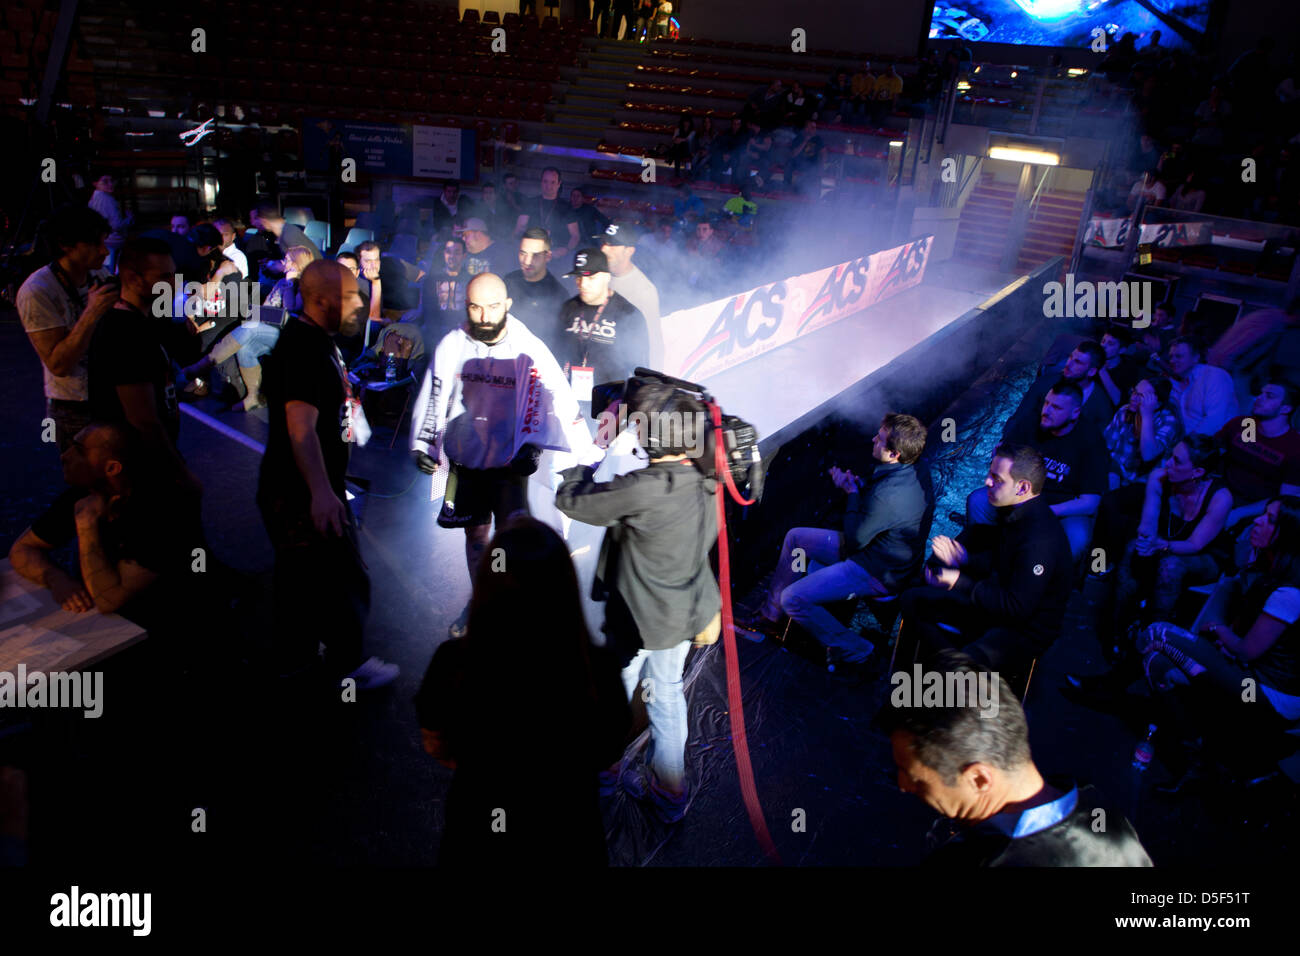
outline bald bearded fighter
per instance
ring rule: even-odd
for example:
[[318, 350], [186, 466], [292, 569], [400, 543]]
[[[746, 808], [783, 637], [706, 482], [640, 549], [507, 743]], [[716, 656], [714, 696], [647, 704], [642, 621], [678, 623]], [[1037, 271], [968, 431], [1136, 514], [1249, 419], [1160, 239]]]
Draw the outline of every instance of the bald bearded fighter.
[[[565, 376], [547, 346], [510, 313], [511, 302], [504, 281], [494, 273], [481, 273], [470, 282], [466, 294], [466, 323], [441, 338], [414, 407], [412, 449], [419, 467], [429, 475], [448, 468], [442, 507], [437, 520], [440, 526], [466, 530], [466, 556], [471, 582], [490, 537], [494, 517], [499, 527], [515, 511], [528, 511], [527, 482], [545, 448], [574, 455], [580, 463], [600, 460]], [[464, 635], [469, 605], [451, 627], [452, 636]]]

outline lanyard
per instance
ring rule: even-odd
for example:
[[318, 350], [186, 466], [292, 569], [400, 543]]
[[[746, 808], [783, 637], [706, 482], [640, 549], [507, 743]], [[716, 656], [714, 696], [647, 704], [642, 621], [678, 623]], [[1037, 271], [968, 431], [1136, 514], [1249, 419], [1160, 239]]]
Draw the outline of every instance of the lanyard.
[[612, 296], [599, 306], [590, 324], [589, 330], [585, 333], [579, 333], [579, 337], [582, 342], [584, 351], [581, 367], [588, 367], [588, 363], [590, 343], [593, 333], [590, 329], [593, 329], [599, 321], [606, 307], [612, 299]]
[[57, 260], [50, 263], [50, 269], [65, 292], [73, 309], [73, 319], [76, 320], [86, 308], [86, 299], [74, 288], [70, 279], [59, 265]]
[[[345, 401], [349, 401], [353, 398], [353, 394], [342, 355], [334, 341], [330, 338], [329, 342], [331, 353], [330, 358], [340, 378], [345, 394]], [[299, 315], [293, 317], [321, 333], [328, 335], [313, 322]]]

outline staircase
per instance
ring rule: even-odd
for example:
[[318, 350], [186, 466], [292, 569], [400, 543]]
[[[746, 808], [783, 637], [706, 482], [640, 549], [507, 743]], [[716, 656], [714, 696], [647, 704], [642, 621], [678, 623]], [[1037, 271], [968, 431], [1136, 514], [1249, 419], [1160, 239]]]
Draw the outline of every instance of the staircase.
[[1056, 255], [1064, 256], [1068, 263], [1072, 253], [1080, 218], [1083, 212], [1084, 196], [1076, 193], [1045, 193], [1041, 194], [1028, 222], [1025, 239], [1021, 249], [1017, 266], [1019, 270], [1029, 271]]
[[[966, 264], [998, 270], [1010, 240], [1009, 236], [1017, 186], [986, 178], [975, 187], [962, 210], [954, 250], [954, 258]], [[1056, 255], [1070, 257], [1083, 207], [1083, 197], [1077, 193], [1057, 192], [1042, 192], [1039, 197], [1028, 222], [1024, 241], [1017, 260], [1016, 271], [1029, 271]]]
[[593, 149], [603, 139], [614, 116], [627, 96], [626, 84], [637, 77], [637, 63], [643, 61], [643, 47], [612, 40], [598, 39], [584, 42], [583, 62], [577, 67], [561, 68], [561, 76], [572, 84], [564, 98], [564, 102], [553, 107], [553, 118], [547, 128], [547, 144]]
[[953, 258], [965, 265], [978, 266], [998, 271], [1008, 242], [1008, 236], [1017, 188], [1012, 184], [1000, 183], [990, 178], [985, 178], [975, 186], [962, 210], [955, 242]]

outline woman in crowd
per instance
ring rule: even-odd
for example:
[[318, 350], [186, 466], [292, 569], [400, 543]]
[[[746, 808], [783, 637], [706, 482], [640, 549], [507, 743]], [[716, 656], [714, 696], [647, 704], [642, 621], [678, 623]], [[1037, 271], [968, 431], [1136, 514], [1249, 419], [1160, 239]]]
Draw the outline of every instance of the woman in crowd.
[[[1226, 517], [1232, 507], [1232, 496], [1222, 478], [1215, 474], [1218, 450], [1212, 437], [1192, 434], [1178, 442], [1163, 466], [1152, 471], [1146, 482], [1145, 498], [1136, 539], [1130, 543], [1117, 573], [1118, 583], [1111, 619], [1110, 640], [1101, 633], [1103, 616], [1099, 616], [1098, 637], [1119, 659], [1111, 672], [1095, 677], [1067, 676], [1066, 695], [1079, 699], [1110, 697], [1127, 687], [1138, 675], [1131, 643], [1120, 638], [1151, 622], [1171, 619], [1183, 587], [1215, 581], [1223, 571], [1232, 568], [1233, 543], [1225, 530]], [[1145, 598], [1145, 607], [1138, 607], [1141, 598]]]
[[1145, 501], [1147, 479], [1158, 463], [1168, 458], [1183, 429], [1176, 406], [1170, 402], [1171, 382], [1164, 378], [1148, 378], [1140, 381], [1131, 390], [1127, 403], [1118, 410], [1105, 430], [1104, 437], [1110, 458], [1109, 467], [1110, 491], [1103, 495], [1093, 539], [1093, 548], [1100, 548], [1108, 558], [1107, 567], [1121, 555], [1131, 529], [1139, 518]]
[[476, 574], [465, 637], [445, 640], [435, 653], [415, 702], [426, 751], [455, 772], [446, 801], [446, 819], [439, 855], [440, 864], [458, 866], [559, 865], [570, 864], [602, 866], [608, 864], [598, 796], [598, 773], [621, 756], [632, 721], [617, 662], [591, 643], [582, 612], [576, 575], [565, 543], [552, 528], [526, 515], [517, 515], [495, 535]]
[[[1225, 622], [1211, 619], [1202, 625], [1199, 636], [1172, 624], [1156, 623], [1138, 635], [1147, 675], [1174, 712], [1185, 738], [1205, 739], [1204, 751], [1235, 765], [1258, 769], [1282, 757], [1281, 735], [1300, 715], [1300, 498], [1288, 496], [1273, 498], [1249, 529], [1250, 556], [1233, 582]], [[1199, 754], [1181, 781], [1170, 790], [1177, 793], [1205, 773]]]
[[[271, 351], [279, 337], [280, 325], [278, 321], [263, 321], [257, 315], [243, 322], [218, 341], [200, 361], [184, 370], [186, 377], [201, 383], [213, 367], [235, 356], [246, 392], [245, 397], [232, 406], [231, 411], [249, 411], [265, 403], [260, 391], [262, 372], [260, 360]], [[302, 303], [297, 284], [302, 271], [315, 257], [310, 249], [299, 245], [288, 249], [283, 260], [284, 278], [278, 281], [262, 305], [268, 308], [282, 309], [287, 313], [301, 311]]]
[[1226, 569], [1231, 569], [1232, 544], [1225, 532], [1225, 522], [1233, 504], [1231, 492], [1217, 472], [1219, 449], [1211, 436], [1188, 435], [1177, 444], [1162, 467], [1150, 472], [1138, 532], [1121, 566], [1120, 601], [1126, 616], [1136, 598], [1147, 595], [1146, 618], [1151, 621], [1172, 615], [1177, 598], [1183, 587], [1214, 581]]
[[311, 249], [303, 246], [295, 246], [288, 249], [283, 260], [284, 277], [276, 283], [262, 305], [292, 312], [301, 311], [302, 301], [298, 291], [298, 281], [302, 272], [315, 257]]

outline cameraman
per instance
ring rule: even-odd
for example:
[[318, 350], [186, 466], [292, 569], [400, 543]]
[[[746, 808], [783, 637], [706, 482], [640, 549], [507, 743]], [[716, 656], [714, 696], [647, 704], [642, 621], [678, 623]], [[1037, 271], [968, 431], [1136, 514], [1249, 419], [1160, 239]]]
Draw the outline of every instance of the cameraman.
[[685, 748], [688, 736], [687, 707], [683, 687], [683, 669], [692, 638], [706, 644], [717, 638], [722, 598], [708, 559], [717, 536], [716, 481], [706, 476], [687, 455], [702, 453], [708, 420], [700, 403], [666, 383], [630, 382], [625, 402], [642, 426], [640, 440], [651, 455], [648, 466], [605, 482], [595, 482], [591, 467], [577, 466], [564, 471], [556, 499], [557, 509], [577, 521], [610, 528], [602, 544], [593, 597], [607, 602], [604, 628], [608, 643], [623, 665], [623, 681], [630, 697], [640, 682], [651, 726], [651, 778], [647, 783], [638, 767], [624, 776], [624, 786], [634, 798], [647, 797], [663, 822], [679, 821], [686, 811]]
[[[537, 468], [541, 448], [590, 456], [592, 441], [567, 381], [547, 347], [509, 312], [512, 303], [503, 280], [493, 273], [480, 273], [471, 280], [466, 291], [468, 321], [441, 338], [413, 409], [412, 448], [420, 469], [433, 475], [444, 453], [451, 467], [438, 525], [447, 528], [464, 527], [466, 534], [466, 557], [472, 584], [476, 569], [489, 541], [494, 515], [499, 528], [516, 511], [528, 512], [527, 479]], [[465, 636], [469, 604], [450, 628], [452, 637]]]

